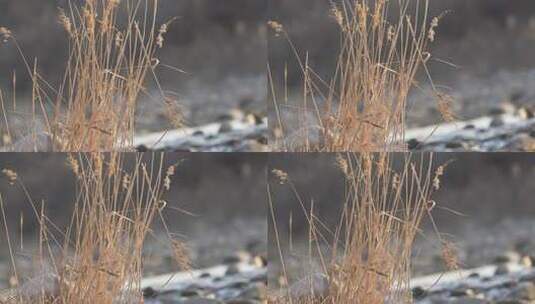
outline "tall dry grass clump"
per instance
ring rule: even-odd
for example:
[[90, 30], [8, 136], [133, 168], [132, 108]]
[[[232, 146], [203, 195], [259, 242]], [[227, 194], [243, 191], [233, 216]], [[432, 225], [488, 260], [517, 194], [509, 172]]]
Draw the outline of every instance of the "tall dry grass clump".
[[[156, 83], [155, 68], [160, 64], [155, 52], [163, 46], [169, 23], [157, 26], [158, 0], [84, 0], [82, 4], [75, 4], [69, 1], [67, 9], [60, 10], [59, 21], [65, 30], [69, 41], [69, 56], [66, 62], [66, 69], [60, 88], [52, 88], [48, 82], [39, 75], [36, 61], [31, 63], [26, 60], [12, 33], [1, 35], [14, 42], [26, 64], [27, 72], [32, 76], [32, 107], [30, 132], [32, 137], [28, 145], [34, 144], [34, 150], [88, 152], [113, 151], [132, 147], [135, 128], [135, 114], [138, 98], [141, 93], [146, 93], [144, 84], [149, 75], [153, 75]], [[171, 104], [160, 87], [161, 99]], [[40, 139], [38, 135], [42, 131], [46, 131], [48, 138]], [[43, 126], [37, 124], [37, 117], [43, 117]], [[174, 121], [179, 119], [173, 116]]]
[[[415, 78], [419, 70], [424, 67], [430, 78], [425, 65], [432, 55], [427, 51], [429, 43], [433, 42], [440, 17], [431, 19], [428, 15], [428, 1], [394, 0], [351, 0], [332, 2], [331, 14], [338, 25], [341, 39], [336, 68], [331, 79], [320, 79], [308, 62], [308, 57], [301, 59], [281, 24], [271, 21], [270, 26], [278, 35], [285, 34], [298, 60], [304, 76], [302, 98], [302, 104], [297, 114], [298, 128], [304, 139], [297, 143], [289, 142], [284, 140], [286, 126], [280, 117], [277, 128], [280, 132], [275, 144], [278, 149], [296, 151], [369, 151], [403, 149], [403, 143], [407, 111], [407, 100], [410, 90], [417, 86]], [[279, 104], [275, 100], [275, 106], [279, 114]], [[314, 119], [308, 118], [308, 113], [313, 113]]]
[[[11, 303], [143, 303], [140, 285], [143, 269], [143, 248], [146, 238], [153, 234], [152, 228], [154, 220], [160, 217], [166, 206], [163, 195], [171, 186], [171, 178], [174, 173], [174, 166], [164, 169], [162, 155], [154, 155], [147, 161], [136, 155], [135, 163], [132, 170], [127, 170], [122, 154], [105, 154], [95, 153], [69, 157], [68, 162], [76, 178], [77, 195], [71, 223], [66, 231], [58, 231], [58, 227], [48, 220], [42, 209], [33, 204], [40, 226], [39, 243], [37, 261], [41, 273], [47, 274], [43, 278], [31, 281], [34, 290], [29, 290], [24, 284], [13, 292]], [[181, 243], [170, 236], [169, 243], [174, 252], [177, 263], [184, 268], [188, 267], [187, 256]]]
[[[394, 165], [392, 155], [388, 153], [371, 154], [365, 153], [339, 156], [337, 162], [345, 177], [346, 198], [340, 218], [339, 224], [336, 228], [326, 227], [312, 211], [307, 216], [309, 224], [309, 252], [320, 265], [321, 270], [328, 283], [326, 290], [318, 290], [318, 283], [312, 279], [304, 285], [310, 284], [309, 293], [297, 292], [290, 287], [287, 292], [283, 290], [273, 303], [307, 304], [318, 303], [328, 304], [351, 303], [412, 303], [409, 284], [411, 272], [411, 258], [414, 240], [419, 232], [420, 225], [425, 216], [430, 215], [435, 204], [431, 199], [432, 193], [440, 187], [441, 169], [432, 172], [432, 156], [422, 156], [418, 161], [409, 156], [401, 156], [401, 166]], [[328, 256], [323, 249], [326, 245], [330, 248]], [[280, 257], [284, 269], [284, 259], [282, 253]], [[279, 235], [276, 233], [277, 242], [280, 248]]]

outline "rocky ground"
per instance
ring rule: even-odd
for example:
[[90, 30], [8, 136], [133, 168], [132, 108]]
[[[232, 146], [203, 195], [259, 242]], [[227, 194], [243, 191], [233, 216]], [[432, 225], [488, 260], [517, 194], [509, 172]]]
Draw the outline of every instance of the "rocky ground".
[[[407, 148], [412, 151], [459, 152], [530, 152], [535, 150], [535, 114], [533, 105], [527, 106], [506, 102], [493, 107], [482, 116], [477, 116], [473, 119], [453, 121], [406, 129], [405, 142]], [[300, 130], [285, 137], [282, 142], [291, 144], [295, 141], [298, 146], [305, 135]], [[312, 139], [316, 140], [317, 134], [310, 132]], [[311, 130], [317, 129], [313, 123]], [[315, 121], [312, 116], [311, 121]], [[275, 150], [279, 148], [274, 146]]]
[[[134, 136], [134, 148], [139, 152], [156, 151], [179, 152], [268, 152], [268, 125], [267, 118], [252, 113], [246, 114], [237, 110], [222, 117], [219, 121], [196, 127], [186, 127], [151, 133], [144, 133]], [[13, 143], [0, 147], [0, 152], [53, 152], [54, 140], [47, 132], [41, 132], [35, 135], [26, 135]]]
[[[261, 255], [254, 256], [247, 252], [241, 252], [234, 255], [226, 257], [221, 264], [208, 268], [166, 274], [142, 279], [141, 286], [145, 303], [150, 304], [258, 304], [266, 301], [267, 291], [267, 258]], [[53, 296], [55, 290], [58, 285], [57, 278], [53, 273], [49, 272], [28, 280], [18, 288], [0, 290], [0, 303], [9, 302], [21, 295], [25, 298], [31, 298], [39, 295], [41, 291], [45, 290]]]
[[446, 233], [454, 240], [458, 258], [460, 262], [459, 270], [451, 271], [446, 271], [438, 249], [428, 240], [418, 239], [415, 249], [418, 253], [413, 260], [415, 273], [411, 285], [415, 303], [420, 304], [470, 304], [474, 303], [489, 304], [519, 304], [535, 302], [535, 270], [533, 256], [535, 252], [534, 225], [532, 220], [527, 218], [514, 217], [482, 224], [475, 222], [469, 223], [450, 230]]
[[[488, 96], [486, 100], [476, 99], [472, 100], [469, 92], [463, 92], [466, 104], [462, 106], [463, 110], [459, 112], [459, 117], [467, 119], [460, 119], [450, 122], [432, 123], [443, 120], [437, 116], [438, 112], [433, 108], [418, 111], [418, 117], [413, 117], [412, 121], [417, 123], [410, 124], [405, 135], [406, 145], [409, 150], [416, 151], [459, 152], [469, 151], [480, 152], [522, 152], [535, 150], [535, 99], [529, 99], [525, 102], [521, 102], [512, 97], [513, 101], [499, 97], [492, 99]], [[290, 126], [288, 132], [278, 141], [291, 147], [301, 145], [306, 135], [297, 125], [296, 112], [291, 109], [281, 107], [281, 116], [286, 126]], [[308, 116], [310, 126], [307, 132], [314, 142], [319, 136], [315, 131], [319, 129], [316, 118], [311, 110]], [[272, 134], [280, 133], [278, 128], [272, 127]], [[478, 95], [472, 98], [485, 98]], [[277, 121], [276, 117], [269, 118]], [[281, 148], [274, 146], [275, 150]], [[435, 117], [431, 121], [429, 117]], [[276, 139], [279, 136], [271, 136]], [[275, 123], [270, 126], [277, 126]]]
[[535, 151], [535, 122], [533, 109], [529, 107], [516, 107], [512, 104], [506, 103], [490, 111], [488, 115], [465, 121], [457, 121], [406, 130], [406, 144], [410, 150], [448, 152], [474, 151], [481, 152], [514, 151]]
[[194, 271], [170, 274], [144, 279], [142, 284], [144, 299], [146, 304], [223, 304], [253, 304], [265, 302], [267, 293], [267, 261], [265, 257], [259, 256], [252, 256], [246, 253], [241, 253], [224, 259], [221, 265], [205, 269], [198, 269]]
[[[411, 280], [411, 289], [414, 303], [419, 304], [524, 304], [535, 303], [535, 270], [533, 257], [520, 255], [514, 251], [496, 257], [493, 264], [471, 269], [461, 269], [448, 272], [442, 272], [420, 277], [416, 277]], [[319, 299], [328, 293], [328, 280], [326, 276], [317, 273], [301, 279], [291, 285], [287, 291], [272, 291], [275, 298], [283, 292], [288, 292], [295, 299], [307, 297], [313, 293]], [[386, 302], [392, 304], [398, 304], [395, 302]]]
[[413, 279], [411, 283], [413, 296], [416, 304], [492, 304], [512, 304], [533, 303], [535, 299], [535, 270], [532, 257], [527, 256], [523, 257], [513, 253], [497, 258], [496, 264], [484, 266], [478, 268], [441, 273]]
[[142, 284], [145, 302], [149, 304], [258, 304], [263, 302], [266, 298], [267, 288], [267, 278], [266, 223], [261, 219], [255, 220], [247, 219], [245, 220], [234, 220], [231, 224], [218, 226], [217, 229], [202, 224], [194, 227], [189, 235], [187, 243], [192, 261], [194, 270], [171, 273], [169, 271], [174, 263], [172, 252], [160, 245], [151, 244], [151, 253], [147, 252], [150, 257], [145, 265], [147, 269]]
[[138, 151], [160, 150], [178, 152], [264, 152], [268, 150], [267, 133], [268, 135], [268, 123], [266, 118], [253, 114], [245, 114], [240, 111], [233, 111], [218, 122], [192, 128], [185, 128], [174, 130], [140, 135], [135, 138], [134, 145]]

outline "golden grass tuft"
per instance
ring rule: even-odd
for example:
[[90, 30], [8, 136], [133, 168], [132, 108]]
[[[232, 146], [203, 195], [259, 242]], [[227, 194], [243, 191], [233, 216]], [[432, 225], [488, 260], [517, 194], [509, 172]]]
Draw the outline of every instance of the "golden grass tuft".
[[[272, 83], [273, 98], [278, 117], [278, 124], [272, 127], [279, 131], [274, 143], [275, 149], [286, 151], [334, 151], [341, 152], [350, 151], [405, 150], [404, 141], [409, 92], [418, 86], [415, 79], [418, 72], [423, 68], [430, 79], [426, 64], [431, 57], [427, 47], [434, 41], [441, 16], [430, 19], [428, 15], [428, 1], [350, 0], [332, 4], [331, 13], [339, 28], [341, 38], [336, 69], [331, 79], [320, 79], [308, 62], [308, 56], [304, 59], [300, 58], [290, 38], [281, 25], [275, 21], [268, 23], [277, 36], [284, 34], [299, 62], [303, 75], [303, 84], [302, 101], [296, 117], [298, 131], [303, 140], [297, 143], [285, 140], [286, 127], [280, 116], [279, 104]], [[441, 99], [440, 111], [448, 112], [450, 104]], [[308, 113], [313, 113], [314, 119], [308, 118]], [[436, 90], [431, 80], [432, 88]]]
[[[430, 198], [435, 190], [433, 179], [443, 175], [443, 167], [432, 172], [433, 156], [422, 156], [416, 160], [411, 156], [400, 156], [401, 165], [395, 165], [392, 154], [388, 153], [340, 155], [337, 158], [337, 164], [345, 175], [346, 196], [338, 227], [333, 228], [325, 226], [314, 212], [313, 207], [307, 217], [309, 228], [309, 252], [311, 259], [317, 261], [328, 282], [328, 290], [318, 291], [296, 298], [295, 293], [282, 290], [272, 299], [272, 303], [306, 304], [375, 303], [412, 303], [412, 298], [409, 285], [411, 273], [411, 258], [414, 240], [420, 231], [420, 225], [425, 216], [430, 216], [435, 204]], [[289, 281], [277, 228], [275, 227], [275, 239], [279, 248], [279, 256], [285, 280]], [[449, 267], [454, 264], [454, 253], [451, 246], [444, 246]], [[303, 210], [307, 210], [291, 180], [287, 178], [287, 182], [296, 194]], [[321, 248], [330, 247], [330, 252], [327, 256]], [[270, 205], [273, 217], [273, 204], [270, 200]], [[272, 220], [276, 227], [276, 219]]]
[[[52, 88], [47, 81], [40, 76], [37, 70], [37, 62], [29, 63], [24, 56], [15, 38], [7, 28], [0, 28], [0, 34], [3, 39], [14, 41], [32, 79], [32, 107], [30, 132], [35, 139], [34, 150], [46, 150], [76, 152], [102, 152], [128, 149], [133, 147], [136, 105], [140, 94], [149, 94], [144, 86], [147, 76], [153, 75], [160, 93], [155, 99], [165, 100], [167, 96], [159, 85], [155, 70], [160, 62], [156, 55], [157, 50], [163, 47], [166, 34], [173, 19], [158, 27], [156, 23], [159, 0], [86, 0], [80, 6], [69, 1], [68, 8], [59, 10], [58, 20], [67, 33], [70, 55], [66, 61], [66, 70], [59, 88]], [[35, 133], [45, 132], [50, 138], [53, 147], [43, 147], [37, 141]], [[44, 127], [36, 125], [38, 116], [42, 117]], [[172, 110], [178, 115], [182, 111], [177, 107]], [[180, 118], [172, 122], [178, 126]]]
[[[171, 178], [175, 171], [174, 167], [167, 169], [163, 168], [163, 155], [154, 155], [148, 160], [143, 160], [143, 155], [136, 156], [133, 168], [128, 170], [122, 153], [103, 154], [97, 153], [70, 155], [67, 160], [68, 164], [75, 176], [77, 193], [71, 222], [66, 231], [60, 231], [44, 214], [43, 207], [31, 202], [40, 225], [38, 252], [36, 256], [39, 273], [47, 273], [48, 279], [30, 290], [23, 284], [14, 292], [9, 303], [143, 303], [140, 285], [143, 269], [143, 247], [147, 237], [153, 234], [152, 227], [154, 220], [161, 217], [166, 205], [163, 196], [171, 185]], [[176, 260], [180, 266], [188, 270], [189, 264], [184, 245], [180, 241], [171, 238], [168, 230], [170, 247], [174, 251]], [[15, 182], [28, 193], [20, 179]]]

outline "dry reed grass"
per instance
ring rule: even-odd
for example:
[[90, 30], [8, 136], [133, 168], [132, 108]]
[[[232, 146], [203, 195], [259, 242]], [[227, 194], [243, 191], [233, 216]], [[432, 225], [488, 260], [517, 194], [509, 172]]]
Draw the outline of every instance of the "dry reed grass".
[[[136, 156], [135, 164], [132, 170], [126, 170], [124, 158], [121, 153], [104, 154], [94, 153], [68, 157], [68, 163], [76, 178], [77, 195], [71, 222], [66, 231], [62, 231], [49, 220], [44, 212], [44, 207], [33, 202], [22, 182], [12, 170], [3, 172], [10, 182], [19, 186], [23, 189], [32, 205], [40, 226], [38, 251], [35, 260], [39, 273], [47, 274], [41, 279], [33, 280], [31, 291], [23, 284], [13, 290], [6, 303], [143, 303], [140, 286], [143, 269], [143, 246], [147, 237], [154, 234], [151, 228], [154, 220], [161, 217], [166, 205], [162, 195], [171, 187], [171, 178], [174, 173], [174, 166], [164, 170], [163, 165], [163, 155], [153, 155], [149, 161], [142, 160], [142, 156]], [[180, 241], [172, 239], [168, 230], [169, 239], [168, 243], [174, 253], [177, 263], [184, 268], [189, 268], [188, 258], [183, 245]], [[16, 267], [14, 263], [16, 282], [22, 283], [24, 279], [17, 276]], [[6, 233], [9, 241], [9, 232], [6, 225]]]
[[[303, 210], [307, 214], [310, 263], [319, 263], [322, 274], [326, 276], [328, 283], [328, 290], [314, 290], [316, 283], [310, 280], [309, 292], [304, 295], [300, 292], [292, 291], [292, 287], [281, 290], [271, 301], [275, 303], [304, 304], [320, 303], [324, 304], [355, 303], [412, 303], [412, 297], [409, 286], [411, 271], [411, 258], [414, 239], [420, 232], [419, 228], [423, 219], [427, 216], [432, 219], [432, 211], [435, 207], [435, 202], [431, 200], [432, 195], [439, 187], [438, 181], [444, 170], [443, 165], [433, 172], [433, 156], [422, 155], [417, 161], [410, 155], [403, 156], [401, 168], [395, 169], [391, 153], [363, 154], [338, 155], [337, 162], [345, 177], [346, 196], [338, 226], [334, 229], [321, 222], [313, 207], [308, 211], [292, 181], [284, 173], [282, 182], [290, 185], [296, 195]], [[275, 229], [275, 240], [279, 249], [279, 257], [282, 267], [283, 279], [291, 286], [286, 268], [276, 219], [272, 218]], [[274, 218], [273, 203], [270, 201], [271, 215]], [[275, 175], [280, 177], [282, 171], [272, 171]], [[326, 246], [330, 249], [328, 254], [323, 250]], [[452, 264], [455, 260], [451, 258], [447, 261]]]
[[[143, 88], [148, 75], [152, 75], [161, 95], [156, 98], [165, 101], [166, 108], [176, 105], [159, 85], [155, 70], [160, 63], [156, 55], [157, 50], [163, 47], [165, 35], [172, 20], [158, 27], [156, 21], [159, 0], [85, 0], [81, 6], [68, 1], [68, 9], [59, 11], [59, 21], [67, 33], [70, 49], [69, 56], [66, 62], [66, 70], [59, 88], [54, 88], [38, 74], [37, 61], [30, 63], [25, 57], [12, 32], [4, 27], [0, 28], [0, 35], [4, 42], [13, 41], [22, 57], [33, 84], [29, 132], [34, 150], [85, 152], [95, 152], [110, 151], [132, 148], [135, 128], [135, 113], [139, 95], [143, 93], [150, 94]], [[174, 115], [170, 118], [174, 125], [181, 125], [181, 110], [177, 107], [168, 111]], [[47, 132], [48, 143], [42, 143], [36, 133]]]
[[[410, 90], [419, 87], [415, 80], [417, 74], [423, 67], [434, 91], [438, 92], [432, 81], [426, 64], [431, 57], [427, 47], [434, 41], [441, 16], [432, 18], [428, 16], [428, 0], [419, 1], [403, 0], [392, 1], [386, 0], [346, 0], [332, 3], [331, 14], [338, 25], [341, 39], [336, 69], [331, 79], [321, 79], [309, 64], [308, 55], [301, 59], [282, 24], [272, 20], [268, 24], [277, 36], [285, 36], [299, 62], [303, 75], [303, 90], [301, 94], [302, 102], [294, 117], [297, 122], [298, 134], [301, 139], [297, 142], [287, 139], [288, 131], [282, 118], [280, 107], [288, 103], [287, 88], [285, 93], [284, 102], [278, 101], [271, 75], [270, 79], [273, 99], [278, 121], [272, 125], [275, 130], [274, 148], [284, 151], [334, 151], [341, 152], [350, 151], [407, 150], [403, 143], [408, 108], [407, 101]], [[445, 117], [452, 118], [447, 102], [441, 102], [438, 110], [448, 113]], [[434, 93], [437, 100], [446, 100]]]

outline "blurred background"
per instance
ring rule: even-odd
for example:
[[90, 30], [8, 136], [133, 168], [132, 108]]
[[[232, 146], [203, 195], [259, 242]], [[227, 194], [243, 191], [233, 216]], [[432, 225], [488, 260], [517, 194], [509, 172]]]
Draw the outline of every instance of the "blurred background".
[[[177, 234], [186, 244], [190, 251], [190, 257], [194, 268], [214, 266], [222, 262], [225, 258], [241, 252], [265, 256], [267, 237], [265, 174], [266, 156], [260, 154], [174, 153], [165, 155], [165, 168], [180, 161], [170, 189], [164, 198], [168, 203], [164, 216], [171, 232]], [[23, 182], [34, 202], [45, 202], [45, 215], [62, 230], [69, 224], [76, 193], [74, 176], [67, 165], [66, 154], [56, 153], [5, 153], [0, 156], [0, 169], [11, 169], [17, 173], [19, 180]], [[30, 268], [33, 262], [30, 254], [35, 247], [39, 230], [39, 226], [31, 206], [20, 187], [11, 185], [3, 174], [0, 178], [0, 193], [3, 199], [10, 236], [15, 252], [19, 271]], [[147, 237], [145, 275], [163, 274], [178, 270], [171, 251], [165, 243], [166, 237], [162, 230], [161, 220], [156, 220], [155, 227], [157, 237]], [[0, 238], [0, 289], [7, 286], [12, 269], [9, 257], [5, 230], [2, 223]], [[124, 157], [131, 163], [135, 158], [134, 153]], [[21, 216], [24, 218], [21, 235]], [[23, 239], [24, 251], [19, 245]]]
[[[164, 89], [178, 93], [179, 98], [178, 102], [183, 108], [187, 124], [191, 126], [213, 122], [234, 109], [257, 113], [265, 113], [266, 84], [265, 65], [267, 55], [266, 42], [265, 19], [267, 0], [228, 0], [224, 2], [213, 0], [160, 0], [159, 5], [158, 26], [175, 17], [179, 18], [171, 26], [165, 38], [165, 46], [156, 54], [162, 63], [184, 71], [183, 73], [160, 66], [157, 72]], [[68, 47], [65, 32], [58, 20], [58, 8], [68, 8], [69, 0], [1, 0], [0, 5], [0, 25], [10, 29], [20, 45], [25, 56], [32, 63], [34, 58], [38, 59], [39, 71], [52, 85], [56, 85], [61, 81], [68, 52]], [[32, 86], [20, 55], [12, 43], [2, 44], [0, 46], [0, 88], [6, 94], [5, 99], [11, 100], [13, 72], [16, 72], [18, 102], [24, 104], [27, 100]], [[141, 102], [138, 128], [142, 130], [160, 130], [169, 126], [164, 118], [165, 110], [161, 102], [146, 100]], [[23, 118], [19, 117], [13, 124], [23, 124]], [[71, 0], [72, 3], [79, 3], [83, 0]]]
[[[509, 251], [532, 257], [535, 253], [535, 206], [533, 202], [533, 194], [535, 190], [535, 156], [530, 154], [506, 153], [501, 154], [487, 153], [438, 153], [433, 155], [433, 164], [435, 168], [449, 162], [441, 181], [441, 188], [433, 197], [438, 206], [433, 211], [433, 217], [443, 238], [452, 242], [457, 249], [461, 268], [469, 268], [490, 264], [498, 257]], [[294, 184], [306, 208], [309, 212], [313, 201], [315, 213], [328, 229], [334, 230], [338, 225], [345, 197], [345, 179], [336, 164], [336, 154], [279, 154], [269, 159], [268, 170], [279, 169], [285, 171]], [[270, 175], [269, 181], [275, 218], [281, 241], [281, 249], [291, 270], [294, 266], [295, 275], [301, 275], [310, 269], [302, 269], [302, 262], [307, 261], [308, 235], [308, 224], [298, 200], [288, 184], [282, 186], [274, 176]], [[415, 276], [444, 271], [440, 242], [427, 216], [422, 226], [423, 233], [419, 235], [414, 246], [413, 272]], [[270, 216], [269, 236], [270, 280], [276, 280], [281, 271], [273, 221]], [[403, 159], [402, 154], [396, 154], [394, 160], [398, 165]], [[418, 163], [420, 155], [413, 155], [414, 161]]]
[[[518, 106], [535, 106], [535, 8], [535, 2], [528, 0], [509, 1], [505, 0], [430, 0], [430, 17], [446, 14], [440, 21], [435, 42], [431, 46], [432, 59], [428, 62], [433, 80], [440, 89], [453, 96], [455, 113], [462, 119], [467, 119], [485, 115], [505, 102], [514, 103]], [[302, 59], [308, 51], [310, 66], [324, 79], [331, 80], [340, 43], [338, 27], [330, 13], [330, 0], [271, 0], [268, 19], [280, 22], [284, 27]], [[284, 70], [287, 65], [290, 101], [299, 104], [300, 85], [303, 79], [294, 54], [285, 38], [269, 34], [269, 61], [278, 94], [278, 100], [282, 101], [285, 81]], [[425, 75], [418, 75], [424, 90], [414, 90], [411, 95], [409, 105], [408, 127], [422, 126], [440, 122], [440, 116], [436, 109], [436, 102], [425, 92], [429, 87]], [[292, 107], [283, 107], [284, 111], [293, 112]], [[272, 101], [269, 101], [270, 111], [272, 115]], [[349, 0], [336, 0], [332, 2], [338, 3]]]

